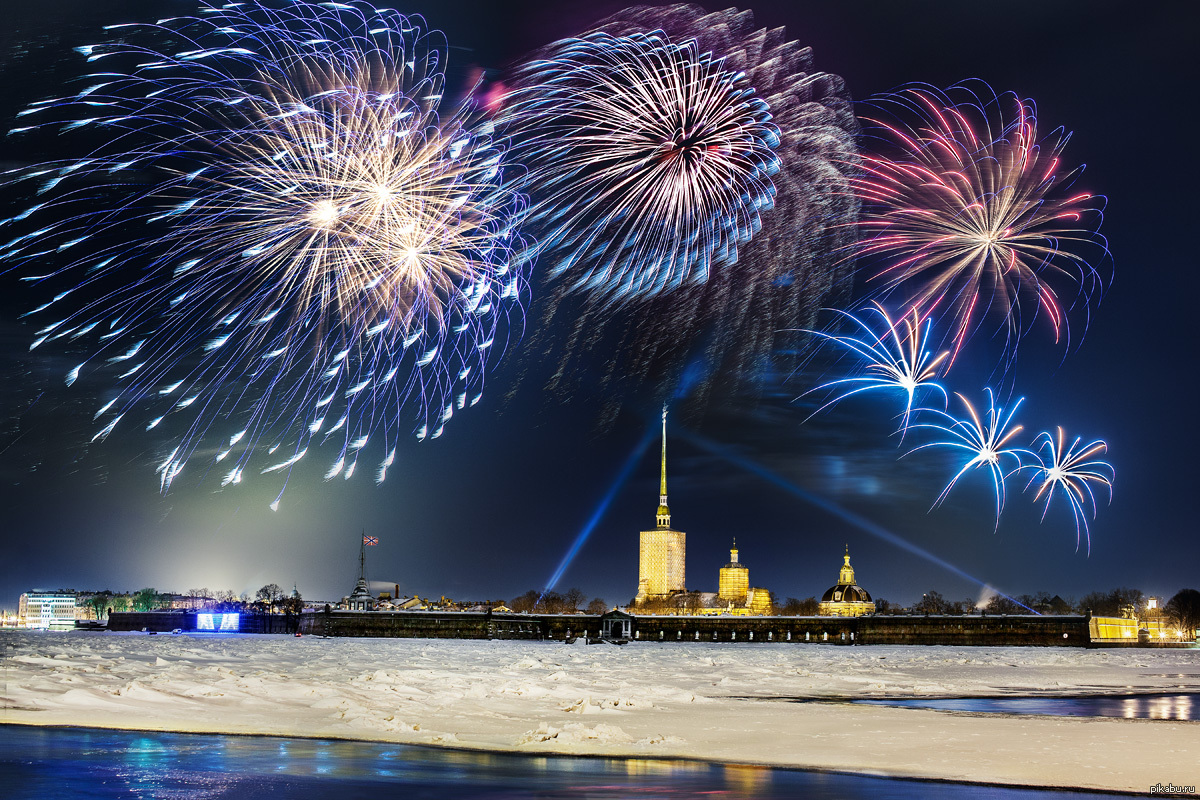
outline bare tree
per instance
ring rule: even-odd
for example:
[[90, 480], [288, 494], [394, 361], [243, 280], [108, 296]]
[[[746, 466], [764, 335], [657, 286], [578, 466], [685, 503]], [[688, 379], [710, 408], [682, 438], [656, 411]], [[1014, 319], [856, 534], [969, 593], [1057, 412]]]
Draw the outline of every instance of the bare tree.
[[924, 594], [921, 601], [914, 605], [914, 612], [927, 615], [934, 614], [946, 614], [950, 609], [951, 604], [947, 602], [939, 592], [932, 590]]
[[565, 601], [565, 605], [566, 609], [572, 612], [577, 611], [579, 607], [586, 599], [586, 594], [577, 588], [573, 587], [564, 593], [563, 597]]
[[523, 613], [529, 613], [533, 611], [539, 596], [537, 591], [531, 589], [522, 595], [513, 599], [510, 604], [510, 606], [514, 612]]
[[1135, 608], [1141, 605], [1144, 594], [1139, 590], [1122, 587], [1108, 592], [1092, 592], [1080, 599], [1078, 608], [1081, 613], [1086, 613], [1090, 611], [1093, 615], [1119, 617], [1131, 607]]
[[879, 615], [894, 615], [902, 613], [902, 608], [897, 604], [883, 598], [875, 598], [875, 613]]
[[991, 597], [988, 602], [984, 607], [985, 613], [1003, 615], [1028, 613], [1028, 611], [1011, 598], [998, 594]]
[[256, 603], [264, 607], [264, 610], [269, 610], [275, 607], [284, 596], [283, 590], [278, 584], [270, 583], [259, 589], [256, 594]]
[[1187, 639], [1191, 639], [1195, 637], [1197, 629], [1200, 628], [1200, 591], [1193, 589], [1183, 589], [1174, 595], [1165, 605], [1163, 610], [1171, 620], [1177, 624]]
[[967, 597], [960, 601], [951, 604], [948, 613], [955, 615], [969, 615], [974, 613], [977, 607], [975, 598]]
[[586, 610], [588, 614], [597, 615], [601, 615], [607, 612], [608, 608], [607, 604], [602, 598], [596, 597], [588, 603]]
[[815, 597], [811, 596], [802, 600], [792, 597], [788, 597], [780, 608], [780, 613], [785, 616], [812, 616], [817, 614], [819, 607], [819, 603]]
[[189, 589], [186, 593], [189, 599], [189, 603], [191, 610], [195, 610], [207, 607], [208, 602], [211, 598], [211, 591], [206, 587], [204, 588], [195, 588]]

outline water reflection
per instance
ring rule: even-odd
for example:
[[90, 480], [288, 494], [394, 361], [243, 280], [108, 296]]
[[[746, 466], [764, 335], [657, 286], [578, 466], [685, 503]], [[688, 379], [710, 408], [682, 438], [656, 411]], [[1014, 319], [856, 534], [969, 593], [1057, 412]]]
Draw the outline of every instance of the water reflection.
[[1193, 695], [1169, 695], [1168, 696], [1134, 697], [1127, 698], [1123, 701], [1124, 717], [1129, 718], [1140, 718], [1190, 720], [1195, 719], [1193, 708]]
[[787, 798], [899, 800], [960, 800], [963, 796], [996, 800], [1058, 800], [1101, 797], [1106, 795], [1015, 789], [685, 761], [535, 756], [469, 752], [376, 743], [215, 735], [155, 733], [0, 725], [0, 792], [6, 800], [82, 799], [211, 800], [234, 798], [285, 798], [289, 800], [349, 800], [395, 796], [410, 800], [584, 798], [591, 800], [721, 798]]
[[858, 702], [865, 704], [990, 713], [1116, 717], [1136, 719], [1193, 720], [1200, 719], [1200, 702], [1194, 694], [1064, 697], [973, 698], [919, 698], [895, 700], [863, 700]]

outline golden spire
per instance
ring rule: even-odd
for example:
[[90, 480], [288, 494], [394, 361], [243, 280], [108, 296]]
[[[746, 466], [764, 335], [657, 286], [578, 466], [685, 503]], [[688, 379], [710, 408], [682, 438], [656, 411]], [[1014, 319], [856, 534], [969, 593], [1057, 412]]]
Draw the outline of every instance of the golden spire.
[[844, 558], [844, 564], [839, 573], [839, 585], [855, 585], [854, 571], [850, 563], [850, 557], [848, 553], [848, 545], [847, 543]]
[[670, 528], [670, 514], [667, 497], [666, 460], [666, 430], [667, 408], [665, 404], [662, 413], [662, 439], [660, 492], [659, 505], [657, 511], [657, 524], [659, 528]]

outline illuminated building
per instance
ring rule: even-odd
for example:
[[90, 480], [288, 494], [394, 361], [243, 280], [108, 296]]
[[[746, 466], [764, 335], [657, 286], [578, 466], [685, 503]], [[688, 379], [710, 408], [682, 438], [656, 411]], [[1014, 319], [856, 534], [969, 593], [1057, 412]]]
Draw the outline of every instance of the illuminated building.
[[634, 602], [641, 603], [649, 598], [662, 597], [672, 593], [685, 591], [685, 565], [686, 533], [671, 528], [671, 518], [667, 497], [666, 468], [666, 410], [664, 406], [662, 418], [663, 427], [660, 494], [655, 529], [640, 532], [638, 592]]
[[856, 584], [854, 570], [851, 566], [847, 548], [843, 565], [840, 570], [838, 583], [825, 592], [818, 606], [818, 616], [858, 616], [875, 612], [875, 606], [868, 592]]
[[751, 615], [769, 615], [772, 611], [773, 605], [771, 592], [764, 588], [752, 587], [748, 589], [747, 596], [746, 607], [749, 611]]
[[741, 604], [746, 601], [749, 589], [748, 568], [745, 564], [739, 563], [736, 539], [730, 551], [730, 562], [720, 569], [719, 576], [718, 598], [723, 601]]
[[62, 630], [75, 628], [76, 614], [76, 594], [69, 592], [57, 592], [33, 591], [20, 595], [18, 614], [20, 627], [39, 629], [53, 629]]

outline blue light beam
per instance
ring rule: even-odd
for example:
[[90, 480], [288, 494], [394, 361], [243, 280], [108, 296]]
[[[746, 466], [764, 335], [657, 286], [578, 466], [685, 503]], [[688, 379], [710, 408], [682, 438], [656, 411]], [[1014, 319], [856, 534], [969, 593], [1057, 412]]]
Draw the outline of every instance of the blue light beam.
[[542, 593], [542, 597], [552, 591], [607, 511], [616, 495], [627, 481], [634, 468], [643, 456], [650, 443], [658, 433], [658, 425], [650, 425], [641, 440], [627, 458], [600, 503], [579, 533], [548, 582]]

